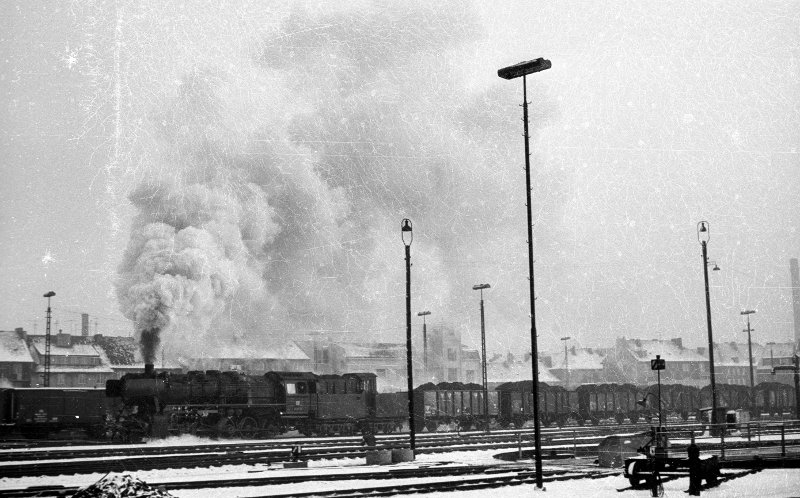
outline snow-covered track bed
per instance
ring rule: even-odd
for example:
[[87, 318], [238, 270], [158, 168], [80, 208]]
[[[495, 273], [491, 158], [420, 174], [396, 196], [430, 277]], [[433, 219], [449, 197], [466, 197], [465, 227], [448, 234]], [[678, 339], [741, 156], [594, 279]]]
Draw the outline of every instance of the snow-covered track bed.
[[[493, 488], [534, 483], [535, 477], [528, 467], [516, 466], [455, 466], [457, 467], [405, 468], [373, 472], [361, 472], [353, 474], [306, 474], [290, 476], [183, 481], [151, 483], [155, 487], [168, 491], [252, 487], [272, 487], [278, 492], [263, 496], [281, 497], [296, 496], [381, 496], [394, 494]], [[4, 491], [3, 496], [7, 498], [18, 498], [38, 496], [61, 497], [72, 496], [79, 488], [57, 486], [44, 486], [40, 487]], [[545, 482], [576, 479], [591, 479], [617, 475], [619, 471], [607, 470], [547, 470], [543, 473]], [[281, 494], [280, 487], [313, 481], [319, 483], [314, 492]], [[376, 481], [381, 482], [391, 481], [391, 484], [371, 484]]]

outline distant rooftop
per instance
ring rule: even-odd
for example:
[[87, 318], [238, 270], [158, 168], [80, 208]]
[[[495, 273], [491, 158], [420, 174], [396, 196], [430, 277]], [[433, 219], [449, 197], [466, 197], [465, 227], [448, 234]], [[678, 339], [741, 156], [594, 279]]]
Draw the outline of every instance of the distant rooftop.
[[0, 331], [0, 362], [33, 363], [33, 359], [26, 343], [19, 335], [16, 331]]

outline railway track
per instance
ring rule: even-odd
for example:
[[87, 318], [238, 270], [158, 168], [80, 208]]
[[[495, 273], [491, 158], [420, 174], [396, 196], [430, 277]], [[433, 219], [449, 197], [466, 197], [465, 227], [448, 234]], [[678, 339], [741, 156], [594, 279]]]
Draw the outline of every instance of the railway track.
[[[111, 446], [106, 444], [86, 443], [92, 449], [67, 448], [63, 446], [74, 446], [75, 441], [36, 441], [25, 443], [18, 441], [12, 443], [0, 444], [0, 462], [19, 460], [19, 454], [24, 453], [26, 460], [35, 460], [69, 458], [79, 458], [85, 456], [97, 456], [110, 457], [144, 455], [156, 455], [164, 453], [196, 452], [198, 448], [208, 451], [244, 451], [256, 449], [287, 448], [294, 444], [319, 446], [349, 444], [356, 445], [361, 443], [361, 437], [348, 436], [324, 438], [280, 438], [242, 443], [234, 440], [222, 441], [209, 440], [194, 445], [162, 447], [139, 443]], [[424, 440], [430, 444], [437, 442], [448, 443], [454, 441], [469, 441], [474, 443], [513, 442], [519, 439], [528, 440], [533, 437], [533, 430], [523, 428], [514, 430], [497, 430], [487, 434], [479, 432], [467, 432], [417, 433], [417, 439]], [[605, 426], [587, 428], [577, 427], [566, 429], [542, 429], [542, 443], [564, 444], [579, 440], [588, 440], [627, 431], [642, 432], [643, 427]], [[378, 443], [386, 445], [407, 444], [408, 434], [377, 435]], [[57, 445], [58, 449], [50, 448]]]
[[[180, 452], [168, 451], [143, 455], [133, 455], [113, 457], [94, 455], [90, 457], [4, 462], [0, 467], [0, 474], [12, 478], [32, 476], [49, 476], [93, 473], [124, 472], [180, 468], [194, 468], [217, 467], [228, 465], [247, 465], [268, 464], [289, 461], [291, 446], [266, 449], [242, 448], [238, 447], [221, 450], [207, 450], [203, 448], [188, 448]], [[480, 444], [474, 441], [444, 442], [440, 441], [428, 442], [417, 441], [416, 454], [425, 454], [461, 451], [496, 450], [517, 448], [518, 442], [491, 442]], [[323, 460], [366, 457], [367, 448], [361, 445], [340, 445], [324, 446], [311, 445], [303, 447], [303, 459], [308, 460]], [[379, 444], [375, 449], [388, 449], [403, 446]]]
[[[529, 467], [515, 466], [472, 466], [393, 469], [388, 471], [288, 476], [165, 482], [154, 482], [149, 484], [167, 491], [245, 487], [271, 487], [275, 490], [264, 496], [278, 497], [301, 496], [335, 496], [342, 497], [385, 496], [413, 492], [417, 493], [458, 490], [485, 489], [532, 483], [536, 480]], [[71, 496], [78, 491], [79, 487], [44, 486], [38, 487], [3, 491], [3, 496], [9, 498], [24, 498], [36, 496], [61, 497]], [[618, 475], [619, 471], [610, 470], [547, 470], [542, 474], [545, 482], [574, 479], [592, 479]], [[288, 494], [281, 494], [280, 488], [310, 481], [319, 482], [317, 489], [306, 493], [294, 491]], [[348, 481], [353, 481], [352, 487], [344, 487]], [[326, 487], [321, 483], [338, 483]], [[365, 481], [374, 484], [364, 485]], [[402, 480], [414, 481], [407, 483]]]

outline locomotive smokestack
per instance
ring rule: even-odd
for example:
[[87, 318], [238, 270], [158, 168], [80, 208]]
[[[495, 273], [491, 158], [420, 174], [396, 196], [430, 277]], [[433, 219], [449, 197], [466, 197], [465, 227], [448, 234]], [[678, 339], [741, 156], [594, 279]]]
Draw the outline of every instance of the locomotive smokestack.
[[160, 330], [157, 326], [152, 328], [142, 330], [139, 336], [140, 346], [145, 364], [154, 364], [156, 360], [156, 351], [160, 341]]
[[145, 365], [145, 369], [144, 373], [147, 375], [152, 375], [154, 371], [154, 364], [150, 363], [146, 363]]

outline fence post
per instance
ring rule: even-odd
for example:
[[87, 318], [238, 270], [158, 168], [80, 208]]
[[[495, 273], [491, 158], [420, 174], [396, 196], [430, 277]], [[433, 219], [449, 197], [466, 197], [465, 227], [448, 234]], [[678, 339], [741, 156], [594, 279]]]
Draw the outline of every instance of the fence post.
[[725, 460], [725, 433], [727, 429], [727, 424], [724, 424], [721, 429], [720, 433], [721, 447], [721, 460]]
[[786, 455], [785, 436], [785, 425], [781, 425], [781, 455], [784, 459]]
[[518, 460], [521, 460], [522, 458], [521, 439], [521, 433], [519, 433], [517, 434], [518, 444]]
[[573, 455], [577, 456], [576, 441], [576, 433], [574, 429], [573, 431]]

